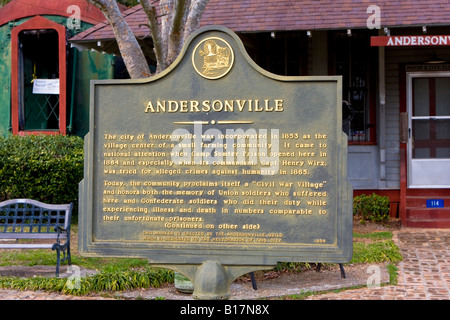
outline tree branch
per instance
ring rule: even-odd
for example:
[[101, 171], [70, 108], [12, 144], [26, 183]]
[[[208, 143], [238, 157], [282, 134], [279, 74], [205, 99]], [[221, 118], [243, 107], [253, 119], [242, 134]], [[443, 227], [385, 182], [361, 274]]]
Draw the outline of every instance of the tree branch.
[[90, 3], [96, 6], [102, 11], [113, 30], [120, 52], [129, 74], [132, 79], [149, 77], [151, 74], [147, 61], [137, 40], [121, 13], [115, 0], [86, 0]]
[[152, 0], [141, 0], [140, 2], [146, 14], [148, 19], [153, 42], [154, 50], [157, 62], [157, 73], [167, 68], [166, 61], [166, 52], [163, 48], [163, 44], [161, 36], [161, 29], [158, 22], [157, 17], [157, 11], [155, 6], [149, 2]]
[[189, 11], [189, 14], [186, 20], [183, 38], [183, 44], [187, 38], [199, 27], [200, 23], [201, 17], [205, 9], [208, 2], [208, 0], [192, 0]]
[[174, 12], [171, 25], [169, 38], [168, 53], [168, 63], [172, 63], [177, 57], [181, 50], [183, 42], [183, 37], [184, 29], [183, 31], [184, 21], [186, 16], [189, 11], [188, 10], [190, 6], [190, 0], [177, 0], [175, 3]]
[[[163, 51], [167, 53], [168, 51], [169, 43], [169, 39], [171, 23], [173, 16], [173, 5], [172, 0], [160, 0], [161, 25], [161, 35], [162, 47]], [[167, 62], [169, 61], [164, 61], [166, 65], [170, 65], [171, 64]], [[166, 54], [166, 59], [167, 60], [167, 55], [169, 54]]]
[[107, 5], [108, 1], [106, 0], [85, 0], [100, 9], [103, 13], [103, 10], [106, 10]]

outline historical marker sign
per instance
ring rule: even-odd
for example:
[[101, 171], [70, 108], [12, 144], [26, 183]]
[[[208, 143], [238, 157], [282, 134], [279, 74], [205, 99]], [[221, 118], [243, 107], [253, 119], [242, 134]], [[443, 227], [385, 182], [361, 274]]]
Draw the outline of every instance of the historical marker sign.
[[257, 266], [275, 265], [279, 261], [325, 262], [344, 263], [350, 260], [352, 253], [352, 191], [347, 178], [347, 139], [341, 129], [341, 77], [284, 77], [271, 74], [258, 67], [247, 55], [239, 38], [227, 28], [203, 28], [188, 40], [178, 60], [167, 70], [156, 77], [142, 80], [91, 81], [90, 133], [85, 137], [86, 149], [85, 177], [80, 186], [80, 249], [83, 254], [97, 256], [127, 256], [148, 258], [152, 264], [197, 265], [214, 260], [224, 266], [252, 265]]

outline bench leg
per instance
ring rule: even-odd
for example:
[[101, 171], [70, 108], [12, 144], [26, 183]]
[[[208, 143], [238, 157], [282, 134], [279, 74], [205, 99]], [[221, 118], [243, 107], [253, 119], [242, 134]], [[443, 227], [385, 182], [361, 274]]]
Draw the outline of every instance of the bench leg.
[[[58, 243], [53, 245], [52, 250], [56, 250], [57, 261], [56, 268], [56, 277], [59, 277], [59, 272], [61, 261], [65, 261], [68, 260], [68, 265], [71, 265], [71, 258], [70, 251], [70, 247], [69, 245], [65, 246], [62, 246]], [[63, 253], [63, 257], [61, 260], [61, 250]]]
[[57, 257], [56, 273], [56, 277], [59, 277], [59, 273], [60, 261], [60, 252], [59, 248], [56, 249], [57, 253], [56, 251]]
[[68, 264], [70, 267], [71, 263], [71, 259], [70, 250], [70, 246], [68, 246], [67, 249], [67, 256]]

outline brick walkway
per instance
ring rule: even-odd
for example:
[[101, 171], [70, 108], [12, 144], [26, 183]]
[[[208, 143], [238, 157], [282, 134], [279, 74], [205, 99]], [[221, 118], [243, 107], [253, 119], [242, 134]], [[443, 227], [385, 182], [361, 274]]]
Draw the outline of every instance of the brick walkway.
[[394, 286], [384, 286], [376, 288], [364, 288], [344, 291], [336, 294], [332, 293], [310, 297], [309, 300], [450, 300], [450, 230], [446, 229], [422, 229], [404, 228], [394, 233], [394, 240], [400, 249], [404, 259], [398, 266], [398, 284]]

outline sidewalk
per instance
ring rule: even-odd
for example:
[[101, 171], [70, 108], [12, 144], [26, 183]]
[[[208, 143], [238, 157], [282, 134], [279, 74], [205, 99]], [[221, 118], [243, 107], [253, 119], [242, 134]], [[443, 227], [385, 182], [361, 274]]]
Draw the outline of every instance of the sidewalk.
[[394, 286], [386, 286], [372, 289], [366, 288], [345, 291], [337, 294], [327, 294], [310, 297], [309, 300], [450, 300], [450, 229], [422, 229], [404, 228], [394, 233], [394, 241], [400, 249], [404, 259], [398, 266], [398, 284]]

